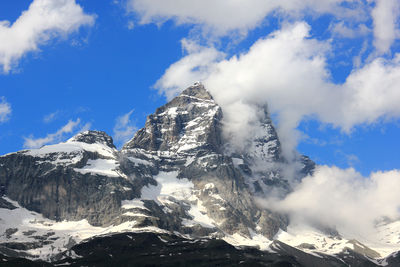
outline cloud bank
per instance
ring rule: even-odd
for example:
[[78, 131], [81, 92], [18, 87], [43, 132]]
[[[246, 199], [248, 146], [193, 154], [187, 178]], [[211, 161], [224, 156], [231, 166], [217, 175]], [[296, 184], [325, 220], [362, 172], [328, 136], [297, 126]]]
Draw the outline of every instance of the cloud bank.
[[29, 7], [29, 9], [23, 12], [19, 18], [12, 24], [8, 21], [0, 21], [0, 49], [0, 65], [2, 65], [4, 73], [8, 73], [26, 53], [39, 50], [39, 46], [44, 44], [55, 38], [60, 37], [64, 38], [68, 35], [76, 31], [83, 26], [90, 26], [94, 24], [95, 16], [91, 15], [85, 14], [82, 8], [73, 0], [34, 0]]
[[370, 237], [376, 234], [375, 225], [383, 220], [396, 220], [400, 219], [400, 202], [397, 191], [392, 189], [400, 187], [400, 171], [396, 170], [372, 173], [369, 177], [364, 177], [353, 169], [341, 169], [336, 167], [320, 166], [315, 171], [314, 175], [304, 178], [291, 194], [282, 200], [272, 199], [268, 200], [262, 199], [258, 199], [259, 203], [280, 212], [285, 212], [290, 214], [292, 223], [306, 224], [317, 226], [328, 226], [337, 230], [348, 238]]

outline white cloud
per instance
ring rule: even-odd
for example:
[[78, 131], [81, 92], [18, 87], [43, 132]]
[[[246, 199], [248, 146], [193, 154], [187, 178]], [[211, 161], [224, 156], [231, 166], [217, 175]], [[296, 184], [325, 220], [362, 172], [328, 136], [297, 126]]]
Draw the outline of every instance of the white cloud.
[[306, 223], [310, 225], [321, 225], [335, 228], [347, 237], [365, 236], [369, 236], [375, 232], [374, 227], [375, 223], [385, 217], [390, 219], [395, 220], [400, 218], [400, 200], [398, 196], [398, 192], [392, 188], [400, 188], [400, 171], [396, 170], [372, 173], [369, 177], [364, 177], [352, 168], [344, 170], [336, 167], [320, 166], [315, 171], [314, 175], [304, 178], [300, 184], [285, 199], [281, 200], [272, 199], [266, 200], [259, 200], [260, 203], [281, 212], [286, 212], [290, 214], [292, 223]]
[[[30, 137], [24, 137], [24, 147], [27, 148], [38, 148], [43, 146], [44, 145], [59, 142], [62, 140], [65, 134], [69, 134], [73, 132], [79, 125], [81, 121], [80, 121], [79, 117], [77, 120], [73, 121], [74, 120], [69, 120], [67, 124], [63, 126], [58, 130], [55, 133], [47, 134], [47, 136], [42, 138], [35, 138], [31, 135]], [[90, 124], [86, 124], [82, 127], [85, 129], [90, 127]]]
[[130, 118], [133, 112], [133, 110], [132, 110], [127, 113], [118, 117], [117, 117], [115, 125], [113, 130], [114, 134], [114, 138], [117, 143], [121, 143], [122, 144], [124, 143], [133, 137], [134, 133], [137, 131], [137, 127], [133, 124]]
[[192, 1], [170, 0], [128, 0], [128, 11], [137, 13], [140, 17], [141, 24], [152, 23], [162, 23], [167, 20], [172, 19], [178, 24], [191, 24], [200, 25], [205, 32], [217, 35], [225, 35], [236, 31], [243, 34], [261, 24], [266, 16], [276, 12], [286, 15], [295, 16], [300, 16], [301, 12], [306, 13], [333, 13], [340, 17], [350, 17], [353, 19], [363, 16], [364, 9], [360, 8], [344, 8], [340, 3], [351, 3], [354, 7], [362, 6], [361, 2], [350, 0], [304, 0], [300, 1], [286, 0], [254, 0], [240, 1], [222, 0], [216, 1], [212, 0]]
[[6, 100], [4, 97], [0, 97], [0, 123], [2, 123], [8, 121], [10, 117], [12, 110], [11, 106]]
[[374, 44], [379, 54], [387, 53], [389, 50], [395, 39], [399, 38], [399, 31], [397, 28], [397, 21], [400, 15], [400, 4], [398, 0], [376, 0], [376, 5], [371, 14], [373, 19], [374, 29]]
[[23, 12], [19, 18], [11, 25], [9, 21], [0, 21], [0, 49], [0, 63], [3, 67], [3, 71], [7, 73], [26, 53], [38, 50], [40, 45], [43, 45], [51, 39], [58, 37], [65, 37], [69, 34], [78, 30], [81, 26], [88, 25], [93, 25], [96, 16], [85, 14], [80, 5], [76, 4], [75, 0], [34, 0], [30, 5], [28, 10]]
[[400, 54], [396, 54], [393, 59], [389, 60], [378, 58], [366, 65], [362, 68], [352, 72], [347, 79], [343, 87], [344, 100], [342, 101], [339, 113], [326, 115], [326, 121], [342, 127], [348, 132], [355, 125], [363, 123], [373, 123], [381, 119], [387, 119], [398, 118], [400, 115], [400, 107], [395, 99], [400, 99], [400, 91], [397, 89], [400, 82]]
[[[296, 146], [299, 135], [295, 130], [302, 119], [313, 117], [349, 133], [356, 125], [373, 123], [380, 120], [400, 117], [400, 106], [398, 102], [400, 91], [397, 86], [400, 82], [400, 55], [396, 55], [392, 60], [378, 58], [361, 68], [352, 72], [343, 84], [332, 83], [325, 59], [330, 51], [329, 42], [318, 41], [309, 37], [309, 26], [305, 23], [296, 23], [285, 27], [256, 42], [248, 52], [227, 59], [219, 60], [221, 54], [211, 48], [198, 48], [171, 66], [156, 84], [158, 88], [170, 97], [186, 87], [194, 77], [201, 77], [203, 82], [224, 110], [225, 130], [226, 136], [236, 139], [231, 143], [244, 144], [243, 139], [249, 136], [248, 132], [263, 113], [263, 109], [267, 105], [270, 112], [276, 114], [279, 122], [278, 130], [286, 156], [289, 156]], [[197, 62], [202, 62], [197, 69]], [[189, 59], [196, 58], [196, 62]], [[214, 53], [205, 53], [210, 50]]]

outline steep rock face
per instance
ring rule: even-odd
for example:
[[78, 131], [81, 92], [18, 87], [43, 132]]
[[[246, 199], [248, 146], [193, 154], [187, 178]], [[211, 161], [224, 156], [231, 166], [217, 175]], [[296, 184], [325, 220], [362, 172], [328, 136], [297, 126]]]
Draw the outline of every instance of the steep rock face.
[[[0, 194], [15, 200], [24, 207], [43, 214], [45, 217], [56, 220], [77, 220], [86, 219], [94, 225], [107, 225], [113, 223], [120, 208], [121, 199], [132, 198], [141, 194], [140, 193], [119, 169], [119, 164], [116, 158], [116, 150], [111, 138], [103, 132], [89, 131], [80, 134], [64, 143], [15, 153], [0, 157]], [[105, 170], [97, 165], [110, 165], [112, 170]]]
[[[255, 204], [246, 178], [235, 164], [235, 159], [225, 153], [225, 146], [222, 136], [222, 110], [202, 84], [195, 84], [184, 91], [166, 105], [157, 109], [155, 113], [149, 116], [145, 126], [123, 147], [122, 152], [126, 157], [131, 156], [150, 159], [148, 155], [158, 159], [151, 161], [161, 170], [167, 171], [176, 170], [178, 178], [188, 178], [193, 184], [192, 204], [201, 203], [206, 209], [205, 214], [214, 221], [214, 225], [220, 230], [227, 234], [241, 233], [250, 237], [250, 231], [259, 232], [271, 238], [281, 228], [285, 229], [287, 222], [286, 218], [260, 208]], [[249, 154], [238, 156], [253, 164], [249, 168], [255, 167], [258, 162], [267, 161], [272, 163], [281, 161], [280, 145], [275, 131], [269, 118], [262, 125], [263, 132], [256, 136]], [[189, 198], [184, 200], [190, 202]]]
[[208, 91], [206, 91], [203, 85], [199, 84], [185, 90], [177, 97], [165, 105], [157, 109], [156, 112], [148, 117], [145, 127], [137, 132], [133, 139], [124, 146], [123, 150], [138, 148], [153, 152], [158, 151], [162, 152], [167, 151], [178, 154], [201, 150], [219, 152], [221, 145], [221, 136], [219, 123], [222, 116], [221, 108], [217, 105]]

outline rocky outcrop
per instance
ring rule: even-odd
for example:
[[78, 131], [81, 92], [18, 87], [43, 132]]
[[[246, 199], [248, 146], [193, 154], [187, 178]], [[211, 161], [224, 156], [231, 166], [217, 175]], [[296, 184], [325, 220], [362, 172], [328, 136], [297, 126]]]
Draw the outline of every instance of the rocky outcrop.
[[114, 145], [112, 137], [111, 137], [104, 132], [102, 131], [93, 131], [89, 130], [78, 134], [70, 139], [69, 142], [80, 142], [88, 144], [99, 144], [104, 145], [112, 149], [116, 149], [115, 145]]
[[111, 138], [103, 132], [89, 131], [78, 135], [67, 142], [62, 144], [36, 150], [18, 152], [0, 158], [0, 194], [18, 202], [22, 206], [30, 210], [38, 212], [51, 219], [58, 220], [76, 220], [87, 219], [92, 225], [108, 225], [115, 222], [115, 218], [119, 213], [121, 200], [140, 196], [140, 191], [127, 179], [122, 175], [111, 178], [101, 173], [80, 172], [80, 168], [98, 160], [111, 161], [115, 160], [114, 155], [116, 151]]
[[222, 110], [215, 102], [209, 92], [205, 89], [203, 85], [199, 84], [185, 90], [178, 96], [165, 105], [157, 109], [155, 113], [148, 116], [145, 127], [137, 132], [133, 138], [123, 147], [123, 151], [127, 151], [136, 148], [151, 152], [163, 152], [167, 151], [178, 155], [181, 154], [186, 155], [190, 153], [202, 151], [213, 152], [220, 152], [222, 144], [220, 127], [220, 123], [222, 116]]

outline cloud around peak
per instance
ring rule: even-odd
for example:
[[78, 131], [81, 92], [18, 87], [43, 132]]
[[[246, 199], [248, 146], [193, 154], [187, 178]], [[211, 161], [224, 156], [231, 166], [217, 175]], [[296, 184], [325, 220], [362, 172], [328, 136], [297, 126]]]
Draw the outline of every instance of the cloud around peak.
[[[242, 129], [250, 129], [256, 113], [267, 106], [271, 114], [276, 114], [279, 122], [278, 129], [282, 142], [290, 151], [297, 146], [297, 136], [296, 129], [301, 121], [310, 118], [315, 118], [321, 122], [341, 129], [345, 132], [351, 132], [353, 128], [359, 125], [375, 123], [381, 120], [400, 118], [400, 108], [396, 100], [400, 99], [400, 92], [395, 85], [400, 84], [400, 55], [396, 55], [391, 59], [377, 58], [350, 73], [344, 83], [333, 83], [327, 63], [327, 57], [332, 50], [329, 41], [320, 41], [309, 36], [310, 26], [306, 22], [291, 23], [254, 43], [247, 52], [227, 58], [221, 58], [221, 52], [209, 47], [198, 48], [171, 65], [156, 84], [160, 91], [170, 97], [180, 90], [190, 85], [194, 77], [202, 77], [202, 81], [225, 111], [225, 131], [231, 136], [241, 138], [246, 136]], [[242, 119], [239, 123], [235, 121], [239, 113]], [[232, 143], [241, 143], [239, 139]]]

